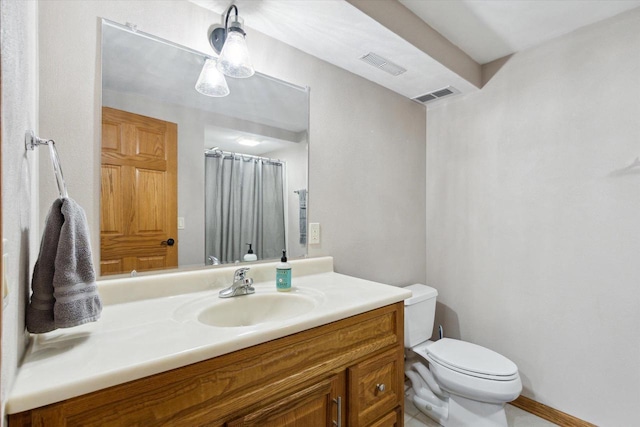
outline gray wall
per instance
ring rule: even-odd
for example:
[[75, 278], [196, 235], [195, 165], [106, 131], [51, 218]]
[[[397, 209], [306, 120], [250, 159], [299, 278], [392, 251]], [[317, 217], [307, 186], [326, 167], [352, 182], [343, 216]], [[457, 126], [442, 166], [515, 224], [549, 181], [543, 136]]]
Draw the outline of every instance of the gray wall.
[[640, 282], [640, 168], [616, 174], [640, 155], [640, 9], [577, 31], [543, 45], [514, 55], [481, 91], [428, 110], [427, 167], [427, 282], [439, 290], [438, 318], [448, 335], [484, 345], [508, 356], [519, 366], [526, 396], [601, 426], [637, 426], [640, 397]]
[[[322, 224], [322, 243], [309, 249], [310, 255], [334, 255], [337, 271], [397, 285], [425, 280], [425, 190], [425, 110], [422, 106], [356, 76], [249, 29], [248, 43], [256, 69], [268, 75], [311, 88], [309, 218]], [[106, 1], [79, 2], [71, 1], [39, 2], [40, 20], [40, 91], [42, 132], [60, 141], [60, 153], [65, 169], [70, 195], [84, 207], [92, 223], [93, 241], [97, 253], [99, 229], [99, 112], [100, 98], [98, 17], [104, 17], [121, 23], [134, 22], [139, 29], [205, 52], [211, 52], [206, 37], [208, 26], [220, 20], [219, 16], [188, 2], [178, 1], [151, 2], [147, 1], [114, 2]], [[42, 203], [47, 204], [55, 194], [55, 187], [45, 184], [40, 194]], [[46, 164], [41, 164], [44, 173], [49, 172]]]
[[[37, 254], [39, 236], [33, 230], [37, 209], [35, 193], [36, 176], [35, 165], [38, 152], [25, 153], [24, 138], [26, 129], [37, 131], [37, 109], [36, 84], [37, 80], [36, 53], [36, 4], [31, 2], [4, 0], [0, 3], [1, 22], [2, 100], [2, 194], [3, 238], [7, 240], [4, 253], [8, 254], [5, 269], [9, 293], [3, 302], [2, 341], [1, 410], [4, 414], [4, 402], [15, 376], [18, 362], [26, 344], [24, 329], [25, 306], [30, 278], [30, 270]], [[48, 153], [41, 149], [43, 158], [48, 161]]]

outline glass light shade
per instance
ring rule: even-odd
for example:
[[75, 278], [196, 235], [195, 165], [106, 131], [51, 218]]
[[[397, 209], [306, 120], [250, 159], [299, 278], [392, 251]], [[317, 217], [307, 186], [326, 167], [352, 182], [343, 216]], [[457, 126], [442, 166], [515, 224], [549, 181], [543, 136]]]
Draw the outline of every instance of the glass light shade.
[[211, 59], [206, 59], [198, 79], [195, 86], [195, 89], [202, 94], [214, 97], [223, 97], [229, 95], [229, 89], [223, 74], [216, 68], [216, 61]]
[[234, 29], [230, 27], [226, 39], [218, 60], [217, 68], [223, 73], [228, 76], [236, 78], [246, 78], [252, 76], [255, 72], [250, 60], [246, 44], [245, 37], [241, 32], [232, 30]]

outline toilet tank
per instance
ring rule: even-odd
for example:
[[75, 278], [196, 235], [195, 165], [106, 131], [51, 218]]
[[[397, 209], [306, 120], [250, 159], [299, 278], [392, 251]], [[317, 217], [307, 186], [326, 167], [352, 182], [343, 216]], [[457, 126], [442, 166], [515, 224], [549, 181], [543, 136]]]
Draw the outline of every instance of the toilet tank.
[[405, 348], [411, 348], [431, 338], [434, 322], [437, 292], [435, 288], [420, 284], [413, 284], [404, 288], [412, 291], [413, 296], [404, 300], [405, 309], [404, 318], [404, 344]]

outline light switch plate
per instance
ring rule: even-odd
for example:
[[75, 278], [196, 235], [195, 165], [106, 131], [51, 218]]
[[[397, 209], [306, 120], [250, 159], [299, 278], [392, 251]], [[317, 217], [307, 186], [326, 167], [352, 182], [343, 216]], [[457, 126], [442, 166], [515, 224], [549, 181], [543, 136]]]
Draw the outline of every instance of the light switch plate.
[[185, 227], [185, 221], [184, 217], [178, 217], [177, 220], [178, 220], [178, 224], [177, 228], [180, 229], [184, 229]]

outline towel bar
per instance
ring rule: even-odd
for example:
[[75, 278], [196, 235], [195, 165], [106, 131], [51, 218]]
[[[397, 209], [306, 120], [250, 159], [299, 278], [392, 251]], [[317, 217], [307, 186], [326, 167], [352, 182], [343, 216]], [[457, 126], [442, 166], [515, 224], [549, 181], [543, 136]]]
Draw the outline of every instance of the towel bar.
[[68, 194], [66, 184], [64, 180], [63, 174], [58, 154], [55, 145], [55, 141], [43, 139], [36, 136], [32, 130], [27, 130], [25, 136], [25, 149], [33, 151], [37, 146], [46, 145], [49, 147], [50, 155], [51, 159], [57, 186], [59, 191], [60, 198], [67, 198]]

